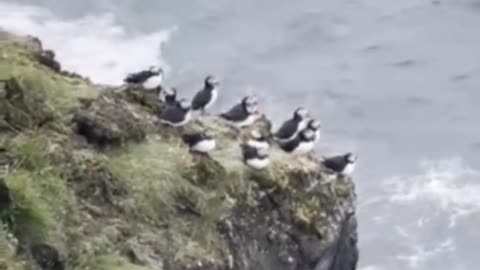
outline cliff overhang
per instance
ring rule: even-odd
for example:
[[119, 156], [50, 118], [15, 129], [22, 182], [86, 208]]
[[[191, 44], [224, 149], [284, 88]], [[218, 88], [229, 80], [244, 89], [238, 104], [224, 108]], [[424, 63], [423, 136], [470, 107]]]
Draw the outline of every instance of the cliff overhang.
[[[266, 171], [252, 171], [241, 162], [239, 144], [248, 130], [240, 131], [232, 128], [216, 116], [210, 115], [195, 121], [180, 129], [171, 129], [155, 125], [155, 114], [162, 111], [164, 106], [155, 95], [134, 87], [123, 89], [95, 85], [80, 75], [64, 71], [51, 50], [45, 50], [38, 38], [22, 37], [2, 32], [0, 40], [0, 268], [23, 269], [33, 266], [43, 269], [234, 269], [281, 269], [354, 270], [358, 257], [355, 218], [355, 194], [353, 180], [347, 177], [328, 182], [315, 156], [295, 158], [276, 149], [271, 153], [272, 164]], [[211, 131], [218, 141], [218, 149], [209, 156], [192, 155], [179, 139], [182, 132], [206, 129]], [[264, 118], [254, 127], [265, 131], [270, 126]]]

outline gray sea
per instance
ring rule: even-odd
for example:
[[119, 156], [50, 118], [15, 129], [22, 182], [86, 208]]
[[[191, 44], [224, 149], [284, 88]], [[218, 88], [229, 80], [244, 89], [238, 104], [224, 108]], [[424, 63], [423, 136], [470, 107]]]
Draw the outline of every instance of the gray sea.
[[0, 0], [0, 27], [19, 33], [38, 35], [47, 47], [53, 48], [66, 68], [89, 76], [98, 83], [119, 84], [126, 73], [140, 69], [159, 61], [168, 68], [168, 84], [177, 86], [183, 96], [189, 96], [201, 87], [203, 78], [208, 74], [217, 74], [222, 82], [222, 93], [213, 111], [222, 111], [247, 94], [255, 93], [260, 97], [264, 110], [277, 124], [290, 116], [296, 106], [304, 106], [323, 123], [323, 135], [318, 151], [324, 155], [353, 151], [359, 155], [359, 162], [355, 176], [359, 197], [359, 222], [361, 257], [359, 270], [470, 270], [479, 269], [480, 213], [480, 84], [480, 0], [260, 0], [229, 1], [225, 0], [86, 0], [80, 1], [58, 0]]

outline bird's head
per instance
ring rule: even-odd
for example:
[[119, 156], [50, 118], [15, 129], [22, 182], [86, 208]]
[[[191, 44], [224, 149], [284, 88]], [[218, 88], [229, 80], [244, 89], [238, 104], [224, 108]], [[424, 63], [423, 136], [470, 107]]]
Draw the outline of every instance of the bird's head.
[[350, 153], [345, 154], [345, 158], [348, 163], [355, 163], [358, 158], [357, 156], [352, 153], [348, 152]]
[[205, 86], [212, 89], [218, 86], [219, 85], [219, 81], [218, 80], [215, 76], [211, 75], [208, 75], [205, 80]]
[[302, 120], [308, 117], [308, 112], [305, 108], [301, 107], [300, 107], [296, 109], [294, 113], [294, 119], [301, 120]]

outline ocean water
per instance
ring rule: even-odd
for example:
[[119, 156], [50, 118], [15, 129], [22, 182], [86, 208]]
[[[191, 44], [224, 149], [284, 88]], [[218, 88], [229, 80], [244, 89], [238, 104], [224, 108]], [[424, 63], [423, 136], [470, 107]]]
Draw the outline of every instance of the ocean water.
[[222, 91], [213, 111], [222, 111], [247, 94], [255, 93], [260, 97], [264, 110], [277, 124], [288, 117], [297, 106], [304, 106], [323, 123], [323, 136], [317, 151], [325, 155], [354, 151], [360, 157], [355, 176], [359, 196], [360, 270], [466, 270], [477, 269], [480, 264], [478, 249], [480, 214], [480, 114], [480, 0], [310, 0], [288, 1], [284, 0], [242, 1], [212, 0], [141, 0], [91, 0], [79, 1], [57, 0], [0, 0], [0, 27], [19, 33], [38, 35], [46, 46], [54, 49], [65, 68], [87, 75], [99, 83], [119, 84], [126, 73], [160, 62], [168, 69], [168, 84], [177, 86], [183, 96], [190, 96], [201, 87], [203, 78], [208, 74], [217, 74], [222, 82]]

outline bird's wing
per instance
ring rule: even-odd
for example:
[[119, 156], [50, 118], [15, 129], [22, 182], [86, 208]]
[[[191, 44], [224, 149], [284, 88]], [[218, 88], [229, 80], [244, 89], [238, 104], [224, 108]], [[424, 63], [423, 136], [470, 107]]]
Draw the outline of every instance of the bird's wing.
[[325, 167], [331, 169], [335, 171], [340, 171], [344, 169], [346, 162], [345, 164], [344, 157], [342, 156], [333, 156], [335, 157], [325, 158], [325, 159], [322, 163]]
[[169, 107], [163, 111], [160, 115], [159, 117], [160, 119], [165, 121], [174, 123], [183, 121], [184, 113], [179, 108], [175, 107]]
[[290, 119], [283, 123], [282, 125], [277, 131], [274, 135], [277, 138], [281, 139], [285, 139], [289, 138], [293, 135], [297, 128], [297, 123], [292, 119]]
[[207, 104], [210, 98], [210, 94], [209, 92], [205, 90], [201, 90], [195, 95], [192, 101], [192, 109], [195, 110], [201, 109], [203, 107]]
[[202, 138], [203, 137], [201, 133], [186, 133], [188, 134], [183, 134], [182, 137], [183, 142], [191, 146], [200, 141]]
[[128, 74], [124, 81], [128, 83], [139, 83], [144, 81], [153, 75], [154, 74], [150, 71], [141, 71], [139, 72]]
[[254, 157], [257, 156], [257, 149], [253, 147], [246, 145], [242, 145], [241, 148], [242, 148], [242, 152], [243, 160], [246, 161], [246, 160]]
[[289, 141], [283, 143], [279, 143], [279, 145], [284, 151], [288, 152], [292, 152], [298, 145], [299, 144], [299, 140], [298, 135], [295, 138]]
[[241, 104], [237, 104], [228, 111], [219, 115], [223, 118], [230, 121], [240, 121], [245, 119], [246, 113]]

